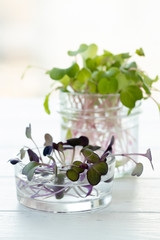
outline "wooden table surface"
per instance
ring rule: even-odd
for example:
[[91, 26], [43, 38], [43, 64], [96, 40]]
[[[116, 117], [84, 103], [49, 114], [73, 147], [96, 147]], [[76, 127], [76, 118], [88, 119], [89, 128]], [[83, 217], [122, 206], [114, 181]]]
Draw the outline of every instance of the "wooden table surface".
[[55, 239], [62, 240], [67, 239], [74, 240], [72, 239], [81, 240], [83, 239], [92, 240], [106, 239], [111, 240], [144, 240], [160, 239], [160, 121], [157, 109], [151, 102], [144, 104], [144, 111], [140, 118], [139, 140], [141, 153], [145, 151], [148, 147], [151, 147], [155, 171], [152, 171], [149, 164], [146, 160], [142, 160], [145, 166], [145, 170], [141, 178], [129, 177], [115, 180], [113, 190], [113, 198], [109, 207], [102, 210], [88, 213], [68, 214], [56, 214], [38, 211], [26, 208], [18, 203], [16, 196], [14, 174], [14, 168], [6, 161], [14, 156], [23, 145], [26, 140], [24, 133], [25, 127], [30, 123], [32, 124], [33, 134], [39, 137], [35, 140], [43, 139], [43, 134], [47, 132], [52, 133], [55, 141], [59, 141], [59, 118], [54, 112], [53, 116], [48, 116], [44, 113], [42, 105], [43, 99], [0, 99], [0, 107], [1, 111], [0, 124], [0, 152], [1, 156], [0, 167], [0, 239], [9, 240], [48, 240]]

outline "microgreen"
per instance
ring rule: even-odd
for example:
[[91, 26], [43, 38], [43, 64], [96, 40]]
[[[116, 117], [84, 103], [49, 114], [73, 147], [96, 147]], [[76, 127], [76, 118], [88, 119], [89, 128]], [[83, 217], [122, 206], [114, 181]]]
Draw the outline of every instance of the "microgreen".
[[32, 139], [31, 132], [31, 124], [29, 124], [29, 127], [26, 127], [26, 136], [27, 138]]
[[81, 173], [85, 170], [84, 169], [82, 166], [82, 162], [80, 161], [74, 161], [72, 164], [70, 169], [68, 170], [67, 170], [66, 174], [68, 178], [72, 181], [77, 181], [79, 179], [80, 173]]
[[45, 141], [44, 145], [47, 146], [52, 146], [53, 140], [52, 136], [49, 134], [45, 134], [44, 139], [45, 137]]
[[30, 161], [39, 162], [39, 158], [37, 154], [33, 151], [30, 149], [28, 149], [27, 152], [29, 156]]
[[137, 176], [135, 175], [140, 176], [142, 174], [143, 170], [143, 164], [141, 163], [137, 163], [136, 166], [132, 172], [132, 176]]
[[89, 141], [87, 137], [86, 136], [82, 136], [78, 138], [73, 138], [69, 139], [66, 141], [68, 145], [70, 145], [74, 147], [77, 146], [83, 146], [84, 147], [88, 145], [89, 143]]
[[12, 165], [16, 165], [17, 163], [21, 162], [21, 160], [17, 158], [13, 159], [10, 159], [9, 161]]
[[[54, 186], [53, 188], [55, 192], [57, 192], [55, 195], [56, 199], [62, 199], [64, 196], [64, 190], [62, 189], [65, 189], [61, 186]], [[65, 175], [63, 174], [57, 174], [57, 175], [54, 182], [55, 185], [63, 185], [64, 183]]]
[[[35, 143], [32, 138], [31, 133], [31, 124], [26, 129], [26, 137], [32, 141], [37, 147], [33, 149], [26, 147], [20, 149], [20, 158], [10, 159], [10, 163], [14, 165], [19, 163], [24, 165], [22, 170], [22, 174], [25, 175], [28, 181], [32, 181], [32, 179], [39, 175], [44, 178], [50, 174], [53, 174], [49, 182], [54, 184], [49, 186], [45, 186], [45, 191], [49, 191], [51, 195], [54, 194], [57, 199], [61, 199], [69, 189], [67, 191], [65, 187], [64, 188], [66, 179], [70, 180], [72, 182], [76, 182], [78, 181], [82, 183], [87, 179], [88, 183], [83, 186], [86, 187], [88, 191], [86, 194], [86, 196], [90, 195], [94, 186], [100, 183], [103, 176], [107, 175], [109, 168], [109, 159], [118, 156], [122, 156], [131, 159], [135, 163], [135, 167], [132, 173], [133, 176], [140, 176], [143, 171], [143, 165], [141, 162], [137, 162], [133, 157], [138, 155], [149, 159], [149, 160], [153, 169], [151, 150], [149, 148], [144, 154], [140, 153], [121, 153], [113, 154], [112, 149], [114, 142], [114, 137], [112, 136], [108, 145], [105, 151], [100, 150], [100, 154], [96, 151], [99, 150], [100, 146], [95, 146], [89, 145], [89, 139], [85, 136], [81, 136], [78, 138], [74, 138], [68, 139], [64, 142], [54, 143], [51, 135], [47, 133], [44, 136], [45, 141], [43, 151], [43, 160], [40, 154], [40, 150]], [[27, 152], [29, 163], [25, 164], [23, 162], [23, 158], [26, 157], [24, 152]], [[113, 175], [109, 178], [103, 182], [110, 183], [113, 179]], [[77, 160], [75, 155], [75, 151], [79, 149], [79, 159]], [[32, 196], [36, 198], [36, 194]], [[47, 194], [44, 196], [48, 196]]]
[[33, 177], [35, 170], [39, 165], [37, 162], [33, 161], [31, 162], [30, 162], [23, 168], [22, 173], [22, 174], [26, 175], [29, 181], [31, 181], [31, 180]]
[[23, 148], [21, 149], [20, 150], [20, 157], [22, 160], [25, 156], [26, 152]]
[[43, 155], [45, 156], [50, 155], [53, 149], [53, 147], [51, 146], [46, 146], [43, 151]]
[[[59, 82], [61, 86], [57, 88], [64, 92], [68, 91], [80, 93], [97, 94], [120, 94], [120, 100], [124, 106], [128, 108], [129, 114], [139, 100], [148, 98], [151, 96], [153, 87], [152, 86], [154, 82], [158, 81], [158, 76], [154, 79], [150, 78], [144, 71], [140, 70], [136, 62], [131, 60], [131, 55], [127, 53], [114, 54], [106, 50], [105, 49], [101, 55], [98, 54], [98, 48], [96, 44], [81, 44], [77, 50], [73, 51], [68, 51], [68, 55], [74, 58], [74, 63], [70, 67], [65, 69], [57, 68], [53, 68], [47, 71], [51, 79]], [[50, 115], [49, 103], [48, 105], [49, 98], [53, 90], [48, 94], [47, 94], [45, 99], [44, 106], [46, 112]], [[141, 57], [146, 55], [145, 54], [142, 48], [138, 48], [134, 53]], [[83, 66], [81, 67], [77, 60], [77, 55], [81, 55]]]
[[138, 54], [140, 56], [145, 56], [144, 52], [142, 48], [136, 50], [136, 54]]

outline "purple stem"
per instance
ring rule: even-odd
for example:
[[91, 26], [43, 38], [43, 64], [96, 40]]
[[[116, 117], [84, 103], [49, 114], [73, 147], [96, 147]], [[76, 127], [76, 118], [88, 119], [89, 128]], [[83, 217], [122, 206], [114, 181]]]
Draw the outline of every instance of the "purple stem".
[[[127, 157], [132, 156], [142, 156], [148, 158], [151, 164], [153, 171], [154, 169], [152, 162], [152, 157], [150, 149], [149, 148], [145, 154], [137, 153], [131, 153], [117, 154], [112, 155], [115, 156], [123, 156]], [[131, 158], [136, 164], [137, 164], [137, 162]]]
[[66, 187], [65, 187], [55, 192], [45, 187], [43, 188], [45, 189], [41, 189], [39, 190], [51, 192], [47, 194], [43, 194], [39, 195], [39, 193], [37, 196], [37, 193], [31, 196], [31, 198], [39, 197], [43, 197], [51, 195], [54, 195], [63, 191], [68, 188]]

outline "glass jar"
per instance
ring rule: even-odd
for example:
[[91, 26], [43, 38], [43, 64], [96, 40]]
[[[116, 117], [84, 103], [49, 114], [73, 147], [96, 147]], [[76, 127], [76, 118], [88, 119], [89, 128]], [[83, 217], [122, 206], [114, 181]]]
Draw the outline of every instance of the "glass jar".
[[111, 202], [112, 196], [112, 187], [114, 175], [115, 161], [114, 157], [107, 158], [108, 170], [107, 174], [101, 177], [101, 181], [97, 185], [93, 186], [89, 185], [87, 178], [82, 177], [83, 173], [77, 182], [73, 182], [66, 177], [66, 168], [59, 166], [58, 174], [65, 175], [63, 183], [56, 183], [56, 177], [54, 173], [51, 168], [43, 167], [37, 168], [33, 177], [30, 182], [27, 178], [22, 172], [23, 166], [25, 165], [21, 162], [15, 165], [15, 175], [16, 181], [17, 197], [20, 203], [25, 206], [34, 209], [52, 212], [57, 213], [68, 213], [90, 211], [100, 209], [106, 207]]
[[[124, 153], [128, 152], [132, 153], [138, 151], [138, 123], [139, 115], [141, 111], [141, 102], [139, 102], [135, 108], [128, 115], [128, 109], [122, 105], [119, 94], [87, 94], [75, 93], [67, 92], [69, 93], [60, 92], [59, 105], [60, 106], [58, 111], [61, 117], [61, 137], [62, 139], [78, 137], [82, 135], [86, 136], [90, 139], [90, 144], [100, 146], [104, 149], [106, 148], [113, 134], [115, 138], [113, 153]], [[116, 163], [116, 171], [115, 175], [118, 177], [128, 174], [132, 171], [134, 164], [132, 161], [128, 161], [126, 158], [120, 157]]]

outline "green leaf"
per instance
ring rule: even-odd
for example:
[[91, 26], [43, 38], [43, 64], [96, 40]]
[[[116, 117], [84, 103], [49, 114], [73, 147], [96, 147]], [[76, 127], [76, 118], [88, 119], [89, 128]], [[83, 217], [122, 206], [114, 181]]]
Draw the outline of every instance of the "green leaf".
[[85, 90], [85, 85], [84, 83], [83, 85], [81, 81], [76, 79], [72, 84], [72, 89], [73, 87], [74, 91], [79, 92], [83, 92], [81, 91]]
[[47, 114], [50, 114], [49, 103], [49, 98], [51, 94], [51, 91], [50, 93], [46, 95], [45, 100], [43, 106], [44, 104], [44, 108]]
[[83, 147], [89, 149], [93, 151], [95, 151], [101, 148], [102, 147], [98, 146], [89, 145], [85, 147]]
[[26, 151], [22, 148], [20, 151], [20, 159], [23, 159], [25, 156]]
[[90, 78], [91, 78], [91, 73], [88, 69], [84, 68], [82, 68], [78, 73], [76, 78], [83, 84], [84, 83]]
[[111, 57], [110, 60], [112, 62], [110, 62], [112, 66], [118, 67], [122, 66], [122, 65], [125, 61], [127, 59], [131, 57], [129, 54], [130, 53], [119, 53], [121, 54], [112, 55], [112, 59]]
[[93, 82], [89, 80], [87, 83], [87, 89], [89, 93], [96, 93], [97, 91], [97, 85]]
[[68, 178], [72, 181], [77, 181], [79, 178], [79, 174], [85, 171], [84, 170], [84, 169], [79, 166], [83, 164], [82, 163], [81, 161], [74, 161], [71, 167], [71, 169], [67, 170], [66, 174]]
[[34, 174], [35, 169], [39, 166], [39, 163], [32, 161], [33, 162], [29, 162], [22, 170], [22, 174], [26, 175], [29, 181], [31, 180]]
[[28, 172], [27, 177], [28, 180], [31, 181], [33, 177], [35, 170], [37, 167], [37, 166], [33, 168]]
[[27, 138], [32, 139], [31, 132], [31, 124], [29, 124], [29, 127], [26, 127], [26, 132], [25, 133]]
[[72, 78], [75, 77], [76, 73], [77, 74], [79, 70], [79, 65], [76, 63], [74, 63], [70, 68], [66, 69], [66, 74], [70, 77]]
[[106, 162], [100, 162], [96, 164], [95, 163], [93, 167], [95, 168], [93, 169], [97, 169], [95, 170], [101, 174], [99, 175], [106, 175], [108, 171], [108, 166]]
[[62, 79], [65, 75], [66, 73], [66, 69], [54, 68], [53, 69], [49, 70], [51, 71], [45, 72], [50, 75], [50, 78], [54, 80], [58, 80]]
[[115, 76], [120, 72], [118, 68], [114, 67], [112, 67], [105, 73], [107, 77], [111, 78], [111, 77]]
[[142, 48], [138, 48], [140, 49], [136, 49], [136, 54], [140, 56], [145, 56], [144, 52]]
[[142, 86], [146, 93], [146, 94], [150, 95], [151, 93], [150, 89], [146, 82], [145, 82], [143, 77], [139, 74], [139, 78], [142, 83]]
[[103, 78], [99, 81], [98, 86], [98, 92], [101, 94], [103, 94], [116, 93], [118, 89], [118, 83], [116, 78], [110, 78], [112, 79], [107, 78]]
[[129, 108], [131, 109], [135, 107], [135, 105], [136, 101], [142, 99], [143, 97], [141, 89], [138, 86], [132, 85], [125, 88], [125, 89], [121, 91], [120, 95], [120, 99], [123, 104], [124, 105]]
[[78, 167], [83, 164], [82, 163], [81, 161], [74, 161], [73, 164], [74, 165], [70, 168], [73, 170], [77, 172], [77, 173], [81, 173], [85, 171], [83, 170], [85, 169]]
[[100, 161], [100, 157], [90, 149], [85, 148], [84, 147], [81, 151], [85, 158], [87, 158], [87, 161], [88, 159], [91, 163], [95, 163]]
[[67, 75], [65, 75], [60, 81], [64, 88], [68, 88], [67, 87], [69, 84], [71, 80], [69, 76]]
[[124, 74], [120, 72], [120, 73], [117, 74], [115, 78], [117, 79], [118, 83], [118, 90], [120, 90], [121, 92], [121, 90], [126, 88], [129, 84], [129, 80], [126, 78], [125, 74]]
[[88, 170], [87, 174], [87, 178], [90, 184], [92, 185], [96, 185], [100, 182], [101, 178], [101, 175], [106, 175], [108, 171], [108, 166], [106, 162], [100, 162], [93, 164], [89, 170]]
[[70, 128], [68, 128], [66, 135], [66, 139], [68, 139], [72, 138], [72, 133]]
[[143, 164], [141, 163], [137, 163], [136, 166], [133, 171], [131, 175], [134, 176], [140, 176], [142, 174], [143, 170]]
[[125, 65], [125, 69], [127, 69], [127, 70], [131, 68], [137, 68], [137, 65], [135, 61], [133, 62], [131, 62]]
[[159, 80], [159, 76], [158, 75], [155, 77], [156, 78], [151, 81], [156, 82]]
[[106, 57], [102, 55], [103, 56], [96, 56], [93, 58], [87, 58], [85, 61], [85, 63], [88, 69], [90, 69], [92, 72], [97, 70], [98, 66], [103, 67], [101, 66], [105, 66], [106, 62], [108, 61], [107, 57]]
[[92, 75], [92, 79], [93, 79], [95, 83], [100, 81], [102, 77], [103, 78], [107, 78], [107, 76], [106, 71], [94, 71]]
[[124, 69], [122, 68], [121, 70], [122, 72], [126, 77], [129, 81], [130, 86], [132, 84], [138, 84], [140, 79], [139, 80], [139, 75], [137, 71], [136, 70]]
[[87, 177], [88, 181], [92, 186], [96, 185], [100, 182], [101, 178], [101, 176], [92, 166], [87, 172]]
[[87, 68], [91, 70], [92, 72], [96, 70], [97, 68], [97, 63], [95, 59], [88, 58], [87, 60], [86, 58], [86, 64]]
[[63, 78], [66, 74], [67, 75], [72, 78], [72, 77], [76, 77], [75, 76], [79, 70], [79, 65], [76, 63], [74, 63], [71, 67], [64, 69], [57, 68], [53, 68], [53, 69], [47, 72], [47, 74], [49, 74], [51, 79], [55, 80], [59, 80]]
[[118, 67], [119, 67], [124, 63], [125, 59], [125, 58], [122, 57], [122, 54], [115, 54], [117, 55], [113, 55], [113, 61], [112, 59], [113, 65], [113, 66]]
[[144, 74], [143, 77], [144, 81], [147, 85], [148, 86], [151, 88], [153, 83], [158, 81], [159, 77], [157, 75], [155, 79], [151, 79], [151, 78]]
[[27, 175], [30, 170], [35, 167], [39, 165], [39, 163], [33, 161], [31, 162], [30, 162], [26, 165], [25, 166], [22, 171], [22, 174]]
[[88, 49], [88, 45], [85, 44], [81, 44], [79, 48], [77, 49], [79, 50], [73, 51], [68, 51], [68, 55], [71, 56], [76, 56], [76, 55], [85, 51]]
[[95, 62], [98, 68], [98, 66], [105, 66], [106, 65], [107, 57], [103, 55], [98, 56], [96, 55], [93, 59]]
[[78, 174], [75, 170], [71, 169], [68, 169], [70, 170], [67, 170], [66, 174], [68, 178], [72, 181], [77, 181], [79, 178], [79, 172]]
[[127, 59], [131, 57], [129, 53], [128, 52], [126, 53], [122, 53], [118, 55], [121, 56], [123, 59]]
[[98, 49], [97, 45], [95, 44], [90, 44], [86, 50], [87, 51], [82, 52], [81, 54], [84, 59], [86, 59], [91, 58], [91, 59], [95, 57], [97, 53]]
[[104, 50], [104, 56], [112, 56], [114, 55], [110, 52], [106, 50]]

